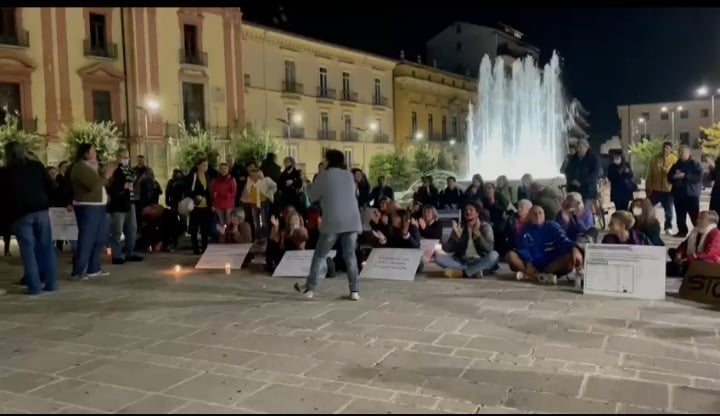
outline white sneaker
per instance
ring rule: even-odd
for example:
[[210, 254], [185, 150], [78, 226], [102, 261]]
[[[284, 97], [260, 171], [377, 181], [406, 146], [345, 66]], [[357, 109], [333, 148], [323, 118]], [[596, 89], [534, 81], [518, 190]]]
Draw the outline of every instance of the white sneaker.
[[357, 292], [351, 292], [349, 299], [353, 301], [359, 301], [360, 299], [359, 293]]
[[311, 299], [314, 297], [314, 293], [312, 290], [308, 290], [305, 284], [294, 283], [294, 289], [299, 293], [300, 293], [304, 296], [309, 299]]
[[557, 285], [557, 277], [555, 274], [545, 273], [541, 273], [537, 275], [537, 279], [540, 283], [548, 285]]
[[520, 281], [526, 279], [526, 277], [524, 273], [520, 271], [518, 271], [515, 276], [516, 280]]
[[93, 273], [88, 273], [87, 276], [88, 278], [103, 277], [109, 276], [110, 274], [111, 273], [107, 272], [100, 270], [100, 271]]

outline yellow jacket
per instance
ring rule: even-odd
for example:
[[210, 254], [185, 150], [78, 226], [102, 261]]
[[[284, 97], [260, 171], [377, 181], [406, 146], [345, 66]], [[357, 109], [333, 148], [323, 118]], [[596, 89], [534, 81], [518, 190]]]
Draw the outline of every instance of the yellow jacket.
[[646, 191], [667, 192], [671, 192], [671, 185], [667, 178], [667, 175], [671, 167], [676, 163], [678, 159], [676, 155], [672, 154], [665, 156], [662, 154], [653, 158], [651, 162], [650, 162], [648, 174], [646, 182]]

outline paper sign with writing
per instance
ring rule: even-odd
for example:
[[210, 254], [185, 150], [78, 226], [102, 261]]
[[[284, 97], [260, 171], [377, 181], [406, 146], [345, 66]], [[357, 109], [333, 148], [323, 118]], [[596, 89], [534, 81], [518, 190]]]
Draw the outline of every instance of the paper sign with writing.
[[588, 244], [585, 251], [584, 280], [584, 293], [589, 294], [655, 300], [664, 300], [666, 292], [665, 273], [665, 264], [666, 252], [664, 247], [648, 246]]
[[254, 244], [214, 244], [208, 246], [206, 250], [201, 257], [195, 267], [197, 269], [225, 269], [225, 264], [230, 264], [231, 269], [241, 269], [247, 254]]
[[690, 266], [687, 273], [682, 282], [679, 292], [680, 298], [711, 305], [716, 305], [720, 306], [720, 265], [707, 263], [699, 261], [694, 261]]
[[419, 249], [411, 249], [377, 248], [372, 250], [360, 275], [361, 278], [413, 281], [424, 252]]
[[420, 248], [423, 252], [423, 258], [426, 263], [431, 261], [433, 256], [435, 253], [438, 244], [439, 244], [440, 240], [434, 239], [421, 239], [420, 244]]
[[67, 240], [70, 241], [76, 241], [78, 237], [78, 231], [75, 213], [71, 211], [69, 213], [66, 208], [49, 208], [49, 214], [51, 225], [52, 240], [63, 241]]
[[[309, 274], [314, 250], [294, 250], [290, 251], [286, 251], [283, 257], [273, 273], [273, 277], [307, 277]], [[334, 258], [336, 253], [336, 250], [331, 250], [327, 257]]]

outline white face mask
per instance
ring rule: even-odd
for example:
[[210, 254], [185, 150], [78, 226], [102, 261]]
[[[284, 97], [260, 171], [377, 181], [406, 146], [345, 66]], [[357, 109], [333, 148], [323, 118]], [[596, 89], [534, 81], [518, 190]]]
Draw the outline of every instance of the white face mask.
[[632, 212], [634, 216], [638, 216], [642, 215], [642, 208], [634, 207], [636, 208], [633, 208]]
[[621, 159], [619, 158], [615, 158], [614, 160], [613, 158], [613, 163], [617, 165], [621, 164]]

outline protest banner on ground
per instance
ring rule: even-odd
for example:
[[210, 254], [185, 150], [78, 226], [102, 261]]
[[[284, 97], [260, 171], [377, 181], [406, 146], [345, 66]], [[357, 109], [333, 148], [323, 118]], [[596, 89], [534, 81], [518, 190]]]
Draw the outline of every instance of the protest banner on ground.
[[245, 259], [253, 244], [213, 244], [208, 246], [206, 250], [202, 255], [194, 269], [226, 269], [226, 265], [229, 264], [231, 269], [241, 269]]
[[685, 277], [682, 282], [679, 292], [680, 298], [710, 305], [720, 305], [720, 265], [707, 263], [700, 261], [696, 261], [691, 264]]
[[[273, 273], [273, 277], [307, 277], [309, 274], [314, 250], [293, 250], [291, 251], [286, 251]], [[336, 250], [331, 250], [327, 257], [334, 258], [336, 253]]]
[[584, 283], [584, 294], [622, 297], [655, 300], [664, 300], [666, 294], [665, 271], [666, 252], [664, 247], [650, 246], [588, 244], [585, 250]]
[[414, 280], [417, 270], [423, 255], [423, 251], [419, 249], [376, 248], [372, 250], [360, 275], [361, 278], [412, 281]]

